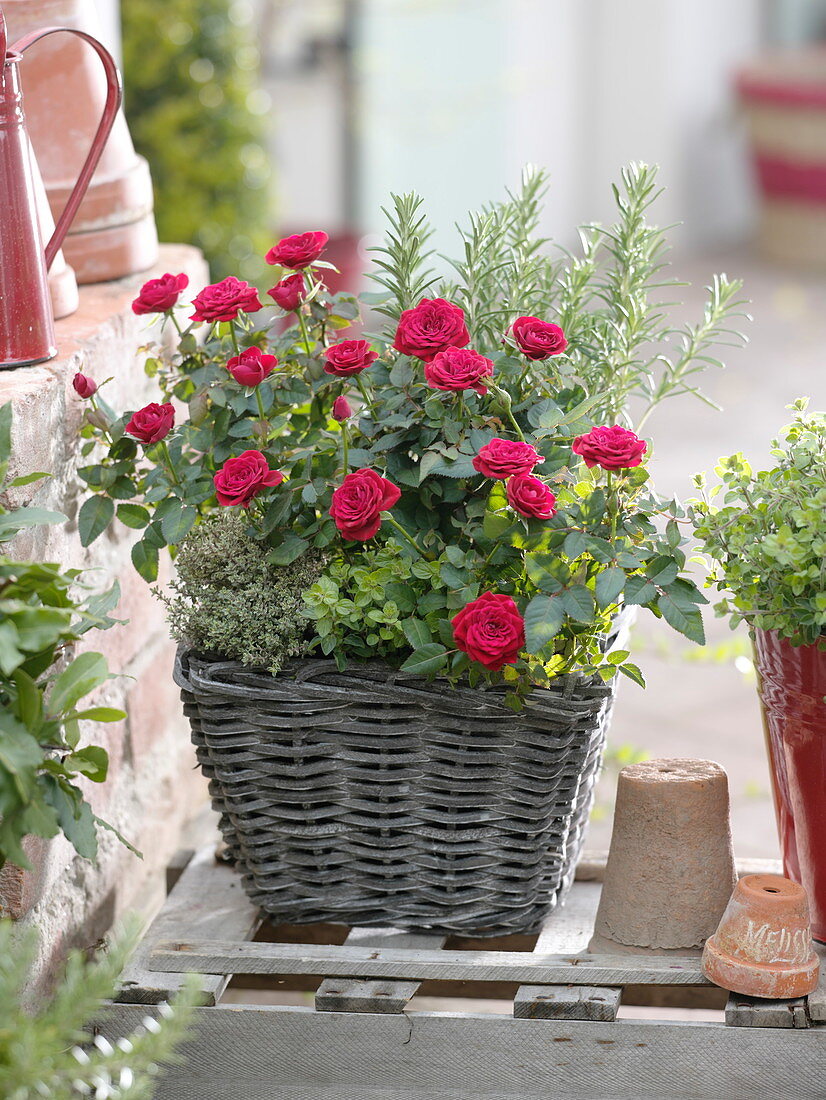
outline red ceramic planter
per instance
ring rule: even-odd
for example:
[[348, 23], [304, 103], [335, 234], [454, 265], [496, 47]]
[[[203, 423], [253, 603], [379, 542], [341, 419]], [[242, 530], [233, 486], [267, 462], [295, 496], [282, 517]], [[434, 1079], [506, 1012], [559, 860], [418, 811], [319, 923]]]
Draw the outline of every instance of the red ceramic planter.
[[774, 632], [756, 630], [755, 635], [756, 664], [781, 848], [786, 876], [803, 885], [809, 897], [813, 938], [826, 943], [826, 701], [826, 649], [815, 645], [795, 647]]

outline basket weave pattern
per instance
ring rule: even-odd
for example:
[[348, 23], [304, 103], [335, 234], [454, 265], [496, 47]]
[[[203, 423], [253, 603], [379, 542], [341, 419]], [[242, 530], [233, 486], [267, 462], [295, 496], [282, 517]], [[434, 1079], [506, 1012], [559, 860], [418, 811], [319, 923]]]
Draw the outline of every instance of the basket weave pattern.
[[480, 934], [535, 930], [570, 886], [583, 839], [613, 700], [613, 687], [572, 678], [532, 693], [519, 715], [503, 706], [501, 689], [472, 689], [411, 677], [376, 662], [337, 671], [332, 660], [295, 661], [276, 677], [230, 662], [205, 660], [182, 648], [175, 667], [200, 764], [208, 779], [223, 834], [251, 899], [277, 921], [296, 923], [324, 921]]

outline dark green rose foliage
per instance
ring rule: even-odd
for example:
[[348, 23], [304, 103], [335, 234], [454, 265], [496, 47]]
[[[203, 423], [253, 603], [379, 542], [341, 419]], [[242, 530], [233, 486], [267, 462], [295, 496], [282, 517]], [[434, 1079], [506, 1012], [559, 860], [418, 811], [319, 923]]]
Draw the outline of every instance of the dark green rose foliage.
[[200, 652], [210, 653], [254, 667], [265, 667], [275, 675], [288, 659], [307, 649], [308, 623], [301, 594], [320, 578], [326, 559], [320, 551], [307, 554], [289, 566], [277, 567], [268, 563], [266, 546], [246, 534], [246, 517], [229, 511], [211, 515], [188, 535], [176, 560], [177, 576], [172, 585], [175, 595], [164, 599], [168, 608], [171, 631], [174, 637], [191, 645]]
[[[793, 421], [772, 444], [772, 454], [778, 461], [770, 470], [754, 472], [741, 453], [722, 458], [715, 472], [723, 481], [693, 505], [692, 515], [702, 551], [712, 559], [708, 582], [727, 594], [716, 606], [717, 614], [730, 616], [732, 628], [744, 620], [752, 627], [776, 631], [794, 645], [813, 644], [826, 632], [826, 416], [820, 413], [806, 414], [807, 399], [799, 399], [790, 408], [796, 413]], [[704, 490], [704, 475], [697, 475], [695, 485]], [[711, 502], [722, 494], [722, 508]]]

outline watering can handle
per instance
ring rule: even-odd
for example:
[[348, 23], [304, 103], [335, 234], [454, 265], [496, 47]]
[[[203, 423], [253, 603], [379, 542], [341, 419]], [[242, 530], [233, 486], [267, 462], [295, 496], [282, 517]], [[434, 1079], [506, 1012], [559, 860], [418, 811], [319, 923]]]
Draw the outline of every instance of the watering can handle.
[[53, 233], [44, 251], [47, 271], [63, 241], [87, 189], [113, 125], [122, 100], [122, 85], [119, 72], [112, 56], [100, 42], [85, 32], [67, 27], [50, 27], [28, 33], [10, 47], [10, 52], [21, 54], [44, 37], [59, 32], [73, 33], [88, 43], [95, 49], [105, 69], [107, 78], [107, 96], [102, 115], [88, 155], [65, 207], [58, 220]]

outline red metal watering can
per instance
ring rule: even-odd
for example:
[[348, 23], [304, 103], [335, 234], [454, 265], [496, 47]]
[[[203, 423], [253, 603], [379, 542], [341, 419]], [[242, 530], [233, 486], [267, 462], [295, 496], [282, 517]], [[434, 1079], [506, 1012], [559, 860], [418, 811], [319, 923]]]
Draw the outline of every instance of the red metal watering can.
[[[46, 274], [78, 209], [112, 127], [122, 98], [120, 77], [113, 58], [100, 42], [84, 32], [69, 28], [49, 27], [29, 33], [8, 48], [5, 20], [0, 9], [0, 368], [30, 365], [53, 358], [57, 354], [52, 313]], [[70, 197], [44, 250], [39, 229], [35, 193], [34, 174], [38, 169], [32, 153], [24, 118], [18, 64], [27, 49], [44, 37], [62, 31], [78, 35], [92, 46], [100, 57], [107, 75], [108, 91], [103, 113], [90, 150]]]

